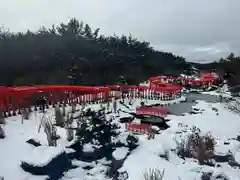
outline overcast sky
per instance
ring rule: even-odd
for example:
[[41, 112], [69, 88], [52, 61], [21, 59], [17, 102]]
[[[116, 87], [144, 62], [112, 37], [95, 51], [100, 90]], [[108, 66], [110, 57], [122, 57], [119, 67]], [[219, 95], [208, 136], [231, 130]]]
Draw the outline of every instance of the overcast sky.
[[226, 56], [230, 51], [239, 54], [240, 50], [240, 0], [0, 0], [0, 23], [12, 31], [26, 31], [27, 29], [36, 30], [42, 25], [49, 27], [53, 24], [57, 24], [61, 22], [67, 22], [70, 18], [74, 17], [89, 24], [94, 28], [100, 28], [102, 34], [109, 35], [115, 33], [118, 35], [130, 33], [139, 39], [149, 41], [153, 47], [160, 50], [172, 52], [185, 57], [189, 60], [217, 60], [222, 56]]

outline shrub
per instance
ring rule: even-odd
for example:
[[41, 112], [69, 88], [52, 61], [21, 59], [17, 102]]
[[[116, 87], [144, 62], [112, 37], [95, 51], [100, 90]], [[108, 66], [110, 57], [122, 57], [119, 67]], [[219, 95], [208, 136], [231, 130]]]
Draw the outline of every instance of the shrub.
[[207, 134], [203, 136], [200, 135], [200, 129], [193, 127], [191, 130], [191, 134], [188, 136], [186, 140], [183, 140], [182, 138], [181, 142], [177, 142], [177, 153], [179, 157], [183, 158], [187, 157], [191, 157], [196, 158], [201, 165], [205, 164], [209, 164], [214, 155], [215, 141], [211, 134]]
[[5, 135], [4, 128], [3, 130], [2, 126], [0, 126], [0, 139], [4, 139], [6, 137]]
[[63, 127], [64, 125], [64, 117], [62, 111], [61, 113], [60, 107], [56, 106], [55, 109], [55, 122], [56, 126], [58, 126]]
[[0, 124], [5, 124], [6, 123], [4, 114], [2, 110], [0, 110]]
[[164, 172], [164, 170], [162, 171], [156, 168], [154, 169], [150, 169], [145, 172], [143, 176], [144, 176], [144, 180], [163, 180], [165, 170]]

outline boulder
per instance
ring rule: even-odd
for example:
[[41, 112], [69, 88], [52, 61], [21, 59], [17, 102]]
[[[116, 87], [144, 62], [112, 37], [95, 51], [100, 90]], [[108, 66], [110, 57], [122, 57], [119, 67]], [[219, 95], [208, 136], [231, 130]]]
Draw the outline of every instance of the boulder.
[[28, 143], [36, 147], [41, 146], [41, 143], [39, 141], [32, 138], [31, 138], [25, 142]]
[[47, 175], [52, 180], [56, 180], [60, 178], [63, 174], [66, 171], [72, 167], [71, 161], [68, 159], [66, 153], [64, 149], [58, 147], [40, 146], [34, 149], [30, 154], [22, 160], [21, 167], [24, 171], [31, 173], [29, 174], [38, 175]]

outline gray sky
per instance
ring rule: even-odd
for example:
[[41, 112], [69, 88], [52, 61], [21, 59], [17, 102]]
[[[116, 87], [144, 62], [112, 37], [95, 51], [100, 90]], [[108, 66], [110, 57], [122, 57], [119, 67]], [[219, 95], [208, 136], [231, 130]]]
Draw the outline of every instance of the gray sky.
[[131, 33], [133, 36], [143, 40], [149, 41], [153, 47], [160, 50], [172, 52], [185, 57], [189, 60], [216, 60], [223, 56], [225, 56], [232, 52], [239, 54], [240, 50], [240, 0], [0, 0], [0, 23], [12, 31], [24, 31], [28, 29], [35, 30], [42, 25], [49, 27], [53, 24], [57, 24], [61, 22], [67, 22], [70, 18], [74, 17], [84, 22], [89, 24], [94, 28], [100, 28], [102, 34], [111, 35], [115, 32], [118, 35]]

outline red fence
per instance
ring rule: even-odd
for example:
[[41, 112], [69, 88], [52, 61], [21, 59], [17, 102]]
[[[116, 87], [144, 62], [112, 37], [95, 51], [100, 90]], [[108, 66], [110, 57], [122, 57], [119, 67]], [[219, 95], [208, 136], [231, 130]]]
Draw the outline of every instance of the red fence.
[[158, 107], [143, 107], [145, 106], [136, 108], [136, 114], [139, 115], [144, 115], [155, 116], [165, 118], [167, 116], [168, 112], [168, 110], [164, 108]]
[[64, 104], [62, 103], [68, 104], [75, 103], [79, 104], [108, 101], [113, 97], [120, 98], [122, 93], [127, 93], [131, 97], [137, 97], [153, 99], [158, 99], [165, 100], [164, 96], [170, 96], [173, 98], [179, 97], [182, 87], [178, 86], [166, 87], [153, 87], [133, 86], [127, 85], [119, 86], [115, 85], [104, 87], [77, 86], [71, 86], [49, 85], [43, 85], [41, 86], [30, 86], [12, 87], [8, 87], [0, 86], [0, 109], [7, 115], [15, 115], [17, 111], [20, 113], [20, 109], [34, 105], [33, 101], [39, 96], [47, 97], [47, 105]]

